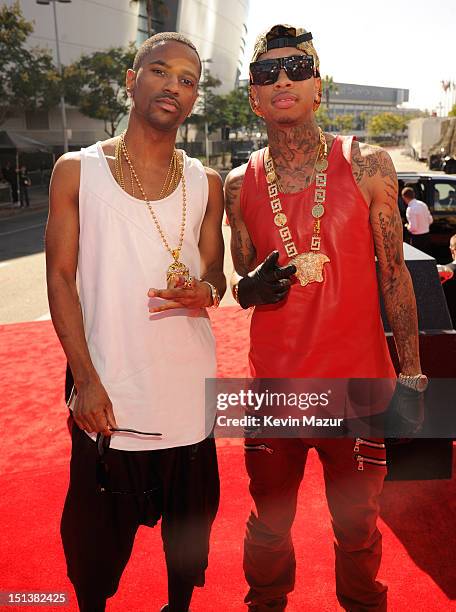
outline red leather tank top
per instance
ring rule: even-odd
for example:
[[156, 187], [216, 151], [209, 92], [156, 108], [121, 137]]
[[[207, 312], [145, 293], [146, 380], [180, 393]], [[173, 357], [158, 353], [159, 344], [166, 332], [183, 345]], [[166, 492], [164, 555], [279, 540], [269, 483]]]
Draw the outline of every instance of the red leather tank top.
[[[330, 262], [324, 265], [324, 283], [313, 282], [303, 288], [295, 278], [287, 298], [279, 304], [255, 307], [251, 321], [251, 341], [249, 357], [252, 376], [267, 378], [335, 378], [342, 377], [391, 378], [395, 377], [381, 320], [373, 238], [369, 218], [369, 208], [354, 179], [350, 163], [352, 137], [335, 137], [328, 158], [326, 204], [321, 229], [321, 252], [329, 256]], [[274, 221], [267, 190], [263, 149], [252, 154], [246, 172], [241, 191], [241, 209], [244, 221], [256, 250], [258, 264], [275, 248], [280, 252], [280, 265], [284, 265], [289, 261]], [[295, 194], [278, 194], [295, 243], [299, 253], [310, 251], [313, 220], [311, 213], [315, 189], [315, 183]]]

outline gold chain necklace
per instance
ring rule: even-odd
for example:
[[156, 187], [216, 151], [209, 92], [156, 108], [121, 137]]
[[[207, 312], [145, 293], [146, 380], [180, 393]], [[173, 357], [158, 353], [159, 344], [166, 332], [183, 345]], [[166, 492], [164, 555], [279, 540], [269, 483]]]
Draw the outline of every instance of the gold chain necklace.
[[[130, 158], [124, 138], [124, 133], [119, 138], [121, 151], [125, 157], [126, 161], [146, 204], [154, 222], [158, 232], [165, 247], [172, 257], [174, 262], [167, 268], [166, 277], [167, 284], [179, 277], [183, 277], [184, 283], [188, 285], [190, 278], [189, 268], [183, 263], [179, 259], [182, 248], [186, 221], [186, 186], [185, 177], [183, 169], [183, 164], [175, 150], [172, 157], [176, 157], [179, 165], [179, 171], [177, 174], [182, 178], [182, 218], [178, 246], [174, 249], [171, 248], [148, 198], [137, 175]], [[165, 189], [165, 184], [161, 190]], [[168, 175], [171, 172], [169, 168]], [[170, 162], [170, 169], [172, 164]]]
[[299, 254], [293, 239], [291, 231], [288, 225], [288, 220], [282, 209], [282, 205], [278, 196], [279, 190], [273, 162], [268, 146], [265, 155], [265, 166], [271, 209], [274, 215], [274, 223], [279, 229], [279, 234], [282, 240], [286, 252], [290, 259], [290, 263], [295, 265], [297, 269], [296, 276], [302, 286], [315, 282], [323, 282], [323, 265], [330, 262], [329, 257], [320, 251], [321, 241], [321, 219], [325, 212], [327, 177], [328, 159], [328, 147], [323, 131], [319, 128], [320, 145], [315, 163], [316, 175], [316, 183], [313, 207], [311, 213], [314, 219], [310, 250], [311, 251]]
[[[172, 155], [163, 186], [157, 199], [161, 199], [171, 194], [177, 187], [181, 179], [181, 174], [178, 153], [174, 150]], [[120, 186], [125, 190], [125, 184], [122, 166], [122, 139], [118, 137], [115, 147], [115, 177]], [[132, 172], [129, 170], [131, 185], [131, 194], [135, 197], [135, 184]]]

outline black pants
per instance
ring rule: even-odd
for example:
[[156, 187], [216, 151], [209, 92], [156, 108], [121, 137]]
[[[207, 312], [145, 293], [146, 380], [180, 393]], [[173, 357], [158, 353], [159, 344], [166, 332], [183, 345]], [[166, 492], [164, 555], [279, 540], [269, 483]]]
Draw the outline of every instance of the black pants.
[[21, 186], [20, 191], [20, 201], [21, 207], [29, 207], [30, 205], [28, 190], [29, 189], [25, 186]]
[[195, 445], [152, 451], [123, 451], [109, 449], [105, 459], [109, 466], [111, 491], [154, 491], [148, 494], [100, 493], [97, 486], [96, 476], [97, 444], [73, 423], [72, 432], [72, 451], [69, 488], [61, 522], [61, 533], [67, 564], [68, 575], [77, 593], [87, 599], [108, 598], [116, 592], [120, 578], [131, 554], [134, 538], [139, 525], [154, 526], [161, 517], [161, 529], [168, 572], [196, 586], [203, 586], [208, 560], [210, 530], [218, 508], [219, 498], [219, 478], [214, 438], [208, 438]]
[[412, 246], [427, 254], [431, 255], [431, 241], [429, 232], [424, 234], [411, 234], [410, 243]]

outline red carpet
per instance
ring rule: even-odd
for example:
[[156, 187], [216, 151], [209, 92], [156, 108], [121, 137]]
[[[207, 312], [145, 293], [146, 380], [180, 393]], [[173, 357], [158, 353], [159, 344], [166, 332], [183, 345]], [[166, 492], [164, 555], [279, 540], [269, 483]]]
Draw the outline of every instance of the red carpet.
[[[69, 438], [62, 396], [65, 360], [50, 322], [0, 326], [1, 383], [0, 411], [1, 451], [0, 456], [1, 526], [0, 590], [68, 591], [72, 603], [63, 610], [76, 610], [75, 599], [66, 575], [59, 537], [59, 521], [68, 479]], [[456, 610], [455, 541], [455, 479], [448, 481], [386, 483], [380, 527], [384, 536], [384, 557], [379, 576], [390, 585], [390, 610], [421, 612]], [[242, 573], [242, 536], [250, 505], [239, 440], [222, 440], [218, 443], [222, 490], [220, 510], [214, 526], [206, 588], [196, 590], [192, 608], [193, 612], [227, 612], [246, 609], [241, 603], [246, 589]], [[315, 453], [310, 453], [294, 531], [298, 562], [298, 586], [290, 600], [289, 611], [331, 612], [339, 609], [334, 593], [332, 536], [323, 490], [321, 471]], [[108, 603], [108, 610], [127, 612], [156, 612], [166, 600], [163, 557], [158, 529], [140, 529], [133, 554], [115, 598]], [[246, 374], [248, 327], [247, 315], [236, 308], [224, 308], [212, 315], [219, 348], [219, 376], [242, 376]], [[37, 609], [25, 606], [21, 610]]]

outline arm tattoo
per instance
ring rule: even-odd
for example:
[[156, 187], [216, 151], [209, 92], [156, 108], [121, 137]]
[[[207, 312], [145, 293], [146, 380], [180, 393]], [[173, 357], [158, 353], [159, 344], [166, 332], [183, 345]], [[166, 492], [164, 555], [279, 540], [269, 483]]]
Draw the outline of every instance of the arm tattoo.
[[231, 229], [231, 251], [234, 267], [237, 273], [242, 276], [247, 275], [253, 268], [256, 258], [256, 251], [241, 219], [235, 205], [239, 195], [243, 180], [243, 176], [241, 175], [228, 180], [225, 189], [225, 205], [227, 214]]
[[[419, 372], [419, 354], [418, 331], [416, 304], [411, 279], [402, 257], [402, 224], [397, 210], [391, 210], [391, 200], [387, 200], [378, 213], [378, 223], [379, 233], [375, 242], [381, 242], [377, 249], [380, 271], [380, 282], [384, 300], [386, 313], [394, 336], [402, 370], [406, 370], [415, 373]], [[376, 230], [374, 226], [374, 235]]]
[[397, 179], [395, 169], [389, 156], [381, 149], [368, 145], [364, 145], [361, 150], [359, 143], [355, 143], [352, 154], [352, 164], [353, 174], [357, 183], [360, 184], [365, 177], [371, 178], [377, 175], [385, 179], [385, 183], [392, 186], [397, 185]]

